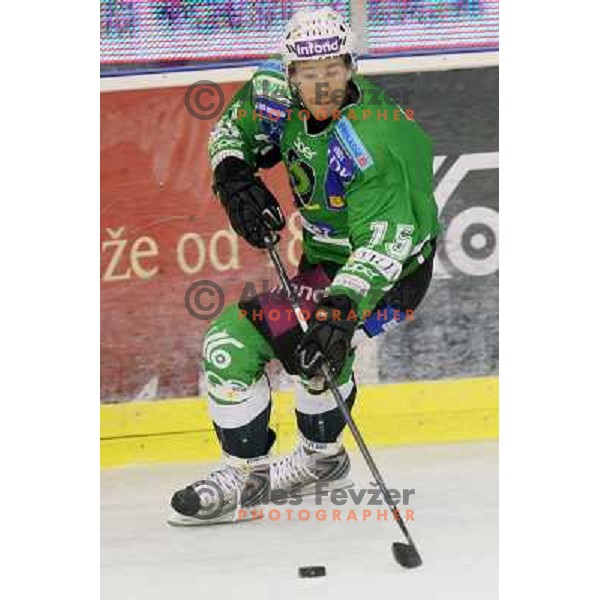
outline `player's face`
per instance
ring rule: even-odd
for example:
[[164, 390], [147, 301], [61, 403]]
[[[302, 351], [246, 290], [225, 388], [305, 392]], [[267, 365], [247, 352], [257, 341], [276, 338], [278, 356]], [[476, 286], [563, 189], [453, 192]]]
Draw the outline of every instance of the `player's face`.
[[291, 75], [291, 81], [297, 88], [304, 104], [312, 114], [318, 118], [327, 118], [332, 116], [334, 111], [339, 109], [345, 98], [347, 85], [351, 75], [351, 70], [346, 66], [342, 57], [309, 61], [299, 61], [294, 63]]

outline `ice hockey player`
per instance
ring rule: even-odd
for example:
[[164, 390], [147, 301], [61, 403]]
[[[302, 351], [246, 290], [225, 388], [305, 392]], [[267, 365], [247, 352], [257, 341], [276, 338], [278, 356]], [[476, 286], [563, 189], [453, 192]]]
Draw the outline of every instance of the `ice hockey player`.
[[[286, 223], [277, 200], [257, 175], [258, 169], [271, 167], [283, 160], [303, 226], [303, 253], [294, 283], [303, 294], [300, 305], [310, 313], [309, 330], [303, 334], [287, 302], [275, 293], [261, 293], [254, 299], [228, 306], [209, 327], [203, 342], [203, 366], [208, 388], [209, 408], [224, 459], [222, 467], [172, 495], [170, 524], [205, 524], [237, 520], [240, 507], [266, 503], [274, 489], [293, 494], [313, 494], [316, 482], [326, 482], [329, 490], [351, 485], [349, 457], [340, 439], [345, 423], [332, 395], [318, 375], [322, 359], [329, 362], [348, 407], [353, 407], [357, 392], [353, 371], [354, 353], [353, 338], [359, 330], [371, 338], [418, 307], [429, 286], [439, 226], [432, 185], [432, 144], [420, 126], [377, 85], [357, 73], [351, 28], [343, 18], [331, 9], [297, 12], [286, 26], [281, 58], [267, 60], [236, 94], [211, 133], [209, 147], [215, 190], [236, 233], [257, 249], [264, 249], [266, 235], [277, 240]], [[269, 456], [276, 434], [270, 427], [271, 390], [264, 366], [276, 358], [299, 383], [296, 395], [297, 447], [291, 454], [275, 460]], [[281, 309], [281, 318], [267, 318], [274, 307]]]

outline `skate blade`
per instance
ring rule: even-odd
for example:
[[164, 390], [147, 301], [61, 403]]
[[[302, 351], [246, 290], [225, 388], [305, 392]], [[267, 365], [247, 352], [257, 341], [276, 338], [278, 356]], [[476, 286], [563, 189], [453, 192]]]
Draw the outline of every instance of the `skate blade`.
[[177, 527], [198, 527], [219, 525], [234, 524], [244, 521], [255, 520], [250, 513], [247, 517], [237, 518], [235, 512], [230, 512], [211, 519], [202, 519], [195, 517], [186, 516], [172, 511], [167, 518], [167, 523], [172, 526]]

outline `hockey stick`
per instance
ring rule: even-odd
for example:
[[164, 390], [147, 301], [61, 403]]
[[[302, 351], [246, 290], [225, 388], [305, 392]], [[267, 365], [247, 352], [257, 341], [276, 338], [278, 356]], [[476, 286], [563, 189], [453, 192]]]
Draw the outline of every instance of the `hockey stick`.
[[[392, 552], [397, 562], [407, 568], [414, 568], [422, 565], [422, 560], [414, 542], [411, 537], [395, 503], [391, 497], [388, 489], [354, 420], [342, 396], [328, 363], [324, 362], [321, 371], [324, 378], [355, 440], [395, 520], [401, 529], [408, 543], [392, 542]], [[303, 331], [307, 331], [308, 325], [299, 306], [297, 297], [278, 252], [270, 238], [265, 238], [265, 243], [271, 259], [275, 267], [286, 294], [292, 305], [295, 314]]]

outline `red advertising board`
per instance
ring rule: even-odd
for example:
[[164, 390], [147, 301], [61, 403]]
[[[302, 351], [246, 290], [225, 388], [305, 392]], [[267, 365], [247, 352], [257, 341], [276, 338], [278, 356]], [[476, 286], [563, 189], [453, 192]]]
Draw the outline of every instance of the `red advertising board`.
[[[275, 281], [265, 253], [251, 248], [230, 229], [227, 217], [211, 189], [211, 172], [207, 156], [207, 139], [214, 121], [197, 120], [186, 111], [184, 100], [186, 87], [164, 89], [103, 93], [101, 99], [101, 401], [123, 401], [139, 397], [156, 398], [194, 396], [199, 392], [201, 338], [209, 322], [193, 316], [186, 306], [186, 293], [200, 279], [215, 282], [223, 290], [226, 304], [236, 300], [253, 285], [262, 290], [264, 280]], [[290, 268], [298, 262], [300, 234], [285, 173], [280, 165], [264, 174], [264, 179], [280, 200], [290, 223], [281, 245], [282, 255]], [[222, 88], [227, 102], [241, 84], [223, 84]], [[211, 305], [207, 296], [200, 304]]]

